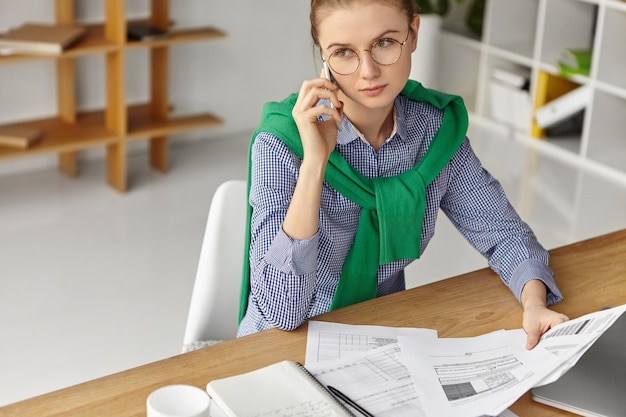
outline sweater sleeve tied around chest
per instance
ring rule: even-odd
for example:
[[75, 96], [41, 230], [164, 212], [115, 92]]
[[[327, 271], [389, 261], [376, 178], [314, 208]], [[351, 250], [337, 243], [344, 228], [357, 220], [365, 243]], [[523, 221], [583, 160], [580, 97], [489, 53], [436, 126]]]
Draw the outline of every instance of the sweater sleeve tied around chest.
[[[368, 179], [350, 165], [336, 150], [331, 153], [324, 177], [326, 182], [344, 196], [362, 208], [356, 234], [351, 248], [344, 262], [341, 275], [330, 309], [335, 309], [374, 298], [376, 294], [378, 266], [402, 259], [419, 259], [423, 220], [426, 204], [426, 188], [449, 162], [465, 139], [468, 123], [468, 117], [462, 98], [425, 88], [418, 82], [409, 80], [400, 94], [414, 101], [423, 101], [443, 110], [443, 119], [426, 153], [412, 169], [395, 176]], [[263, 109], [260, 125], [253, 135], [250, 147], [251, 153], [253, 140], [259, 132], [268, 132], [280, 138], [299, 158], [303, 158], [303, 148], [297, 127], [291, 115], [292, 110], [298, 95], [292, 94], [283, 101], [267, 103]], [[240, 321], [245, 316], [250, 288], [250, 267], [249, 262], [251, 206], [248, 205], [243, 277], [240, 301]], [[248, 168], [248, 196], [251, 182], [251, 159]]]

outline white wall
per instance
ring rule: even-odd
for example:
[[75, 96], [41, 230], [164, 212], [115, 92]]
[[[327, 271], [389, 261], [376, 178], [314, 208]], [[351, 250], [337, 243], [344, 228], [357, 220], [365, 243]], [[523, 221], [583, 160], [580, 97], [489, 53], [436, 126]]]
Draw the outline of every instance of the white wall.
[[[186, 138], [216, 138], [253, 130], [258, 122], [262, 104], [267, 101], [281, 99], [288, 94], [298, 90], [302, 80], [316, 76], [318, 66], [310, 38], [308, 18], [309, 2], [301, 0], [219, 0], [170, 0], [172, 20], [180, 27], [215, 26], [227, 32], [227, 38], [201, 41], [175, 46], [171, 48], [170, 99], [176, 113], [212, 112], [226, 120], [224, 126], [187, 134]], [[56, 115], [56, 89], [54, 60], [35, 60], [0, 65], [0, 123]], [[84, 109], [103, 108], [105, 87], [104, 58], [100, 55], [79, 58], [77, 66], [79, 74], [77, 84], [79, 106]], [[50, 0], [0, 0], [0, 32], [26, 21], [54, 22], [54, 2]], [[147, 50], [134, 50], [127, 53], [127, 72], [126, 79], [127, 101], [131, 103], [146, 100], [148, 96], [148, 75]], [[56, 154], [0, 162], [0, 175], [31, 169], [56, 165]], [[103, 21], [105, 0], [77, 0], [77, 19], [88, 22]], [[148, 16], [149, 0], [126, 0], [126, 8], [128, 17]], [[100, 150], [86, 154], [98, 157], [104, 153]], [[132, 144], [140, 148], [145, 147], [145, 141]]]

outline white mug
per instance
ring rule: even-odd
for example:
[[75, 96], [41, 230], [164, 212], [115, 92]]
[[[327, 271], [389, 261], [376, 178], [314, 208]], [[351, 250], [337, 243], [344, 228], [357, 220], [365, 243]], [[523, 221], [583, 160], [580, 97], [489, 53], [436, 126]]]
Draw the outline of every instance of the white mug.
[[207, 393], [203, 390], [197, 387], [188, 385], [168, 385], [160, 388], [152, 392], [148, 397], [146, 401], [147, 417], [209, 417], [209, 409], [210, 399]]

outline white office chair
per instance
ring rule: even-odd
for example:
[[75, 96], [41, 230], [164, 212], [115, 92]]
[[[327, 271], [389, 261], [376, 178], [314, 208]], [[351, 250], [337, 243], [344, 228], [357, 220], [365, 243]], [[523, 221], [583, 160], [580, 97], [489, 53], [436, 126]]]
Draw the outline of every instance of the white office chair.
[[247, 203], [246, 194], [246, 182], [242, 180], [229, 180], [220, 185], [213, 196], [210, 207], [193, 290], [183, 343], [183, 353], [192, 350], [236, 337], [238, 322], [239, 299], [242, 276]]

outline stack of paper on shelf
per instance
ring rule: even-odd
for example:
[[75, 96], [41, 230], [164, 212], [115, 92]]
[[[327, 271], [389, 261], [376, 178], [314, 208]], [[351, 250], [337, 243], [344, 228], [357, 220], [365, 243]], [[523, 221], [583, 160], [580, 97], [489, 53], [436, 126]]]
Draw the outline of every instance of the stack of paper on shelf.
[[494, 119], [517, 130], [528, 132], [530, 128], [531, 120], [531, 103], [529, 91], [530, 77], [530, 71], [524, 68], [512, 69], [494, 68], [490, 81], [491, 115]]
[[21, 149], [26, 149], [40, 140], [42, 133], [41, 129], [26, 127], [7, 127], [0, 126], [0, 146], [6, 146]]
[[85, 32], [85, 28], [81, 26], [44, 24], [36, 23], [25, 23], [19, 27], [12, 29], [5, 33], [0, 35], [0, 49], [6, 51], [18, 54], [35, 54], [56, 55], [61, 54], [64, 50], [82, 37]]
[[493, 79], [501, 82], [513, 87], [527, 91], [529, 89], [530, 79], [530, 70], [523, 68], [510, 69], [494, 68], [492, 74]]
[[590, 86], [583, 85], [547, 103], [535, 111], [535, 121], [540, 128], [544, 129], [565, 121], [578, 114], [585, 109], [591, 98], [592, 91]]

